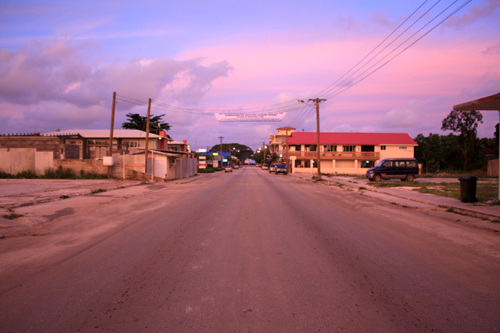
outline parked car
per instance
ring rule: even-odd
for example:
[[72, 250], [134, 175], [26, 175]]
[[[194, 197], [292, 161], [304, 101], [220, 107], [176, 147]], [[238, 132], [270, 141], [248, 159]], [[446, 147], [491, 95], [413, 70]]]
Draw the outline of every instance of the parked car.
[[277, 166], [276, 164], [275, 174], [283, 173], [285, 176], [287, 173], [287, 168], [285, 164], [278, 164]]
[[268, 170], [268, 165], [267, 164], [263, 164], [262, 166], [262, 170]]
[[275, 172], [276, 170], [276, 168], [277, 164], [272, 164], [269, 166], [269, 170], [270, 174], [271, 172]]
[[234, 169], [238, 169], [239, 168], [239, 164], [238, 166], [237, 164], [233, 166]]
[[382, 179], [400, 179], [404, 181], [412, 181], [418, 177], [419, 170], [418, 169], [418, 161], [413, 158], [386, 158], [379, 162], [375, 167], [371, 168], [367, 171], [366, 176], [369, 180], [374, 181], [379, 181]]
[[225, 166], [224, 169], [225, 172], [233, 172], [233, 170], [232, 166]]

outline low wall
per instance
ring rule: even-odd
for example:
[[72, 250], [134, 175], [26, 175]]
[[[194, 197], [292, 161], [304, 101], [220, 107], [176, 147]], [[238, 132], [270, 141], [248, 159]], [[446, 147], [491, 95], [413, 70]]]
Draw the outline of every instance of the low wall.
[[25, 171], [31, 171], [39, 175], [43, 175], [48, 168], [53, 168], [53, 152], [49, 151], [39, 151], [35, 148], [0, 148], [0, 171], [15, 175], [18, 173]]
[[9, 148], [13, 149], [24, 148], [32, 148], [39, 152], [45, 151], [53, 153], [53, 157], [57, 159], [61, 157], [61, 154], [64, 148], [64, 144], [62, 140], [58, 137], [32, 136], [25, 136], [0, 136], [0, 148]]
[[102, 160], [67, 160], [56, 159], [54, 162], [54, 169], [58, 169], [60, 166], [64, 169], [69, 169], [78, 175], [82, 170], [86, 173], [92, 173], [106, 175], [108, 171], [108, 167], [103, 165]]

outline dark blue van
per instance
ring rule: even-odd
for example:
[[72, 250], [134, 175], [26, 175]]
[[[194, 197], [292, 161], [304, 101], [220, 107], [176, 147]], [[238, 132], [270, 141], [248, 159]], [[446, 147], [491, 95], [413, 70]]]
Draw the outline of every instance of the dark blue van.
[[366, 176], [369, 180], [374, 181], [379, 181], [382, 179], [400, 179], [404, 181], [412, 181], [417, 178], [419, 173], [418, 166], [418, 161], [413, 158], [387, 158], [380, 161], [375, 167], [371, 168], [367, 171]]

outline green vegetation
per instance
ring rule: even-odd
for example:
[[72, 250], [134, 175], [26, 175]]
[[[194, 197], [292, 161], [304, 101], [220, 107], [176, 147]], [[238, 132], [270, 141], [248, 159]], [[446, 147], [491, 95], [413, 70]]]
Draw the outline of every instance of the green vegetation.
[[198, 173], [213, 173], [217, 171], [221, 171], [224, 169], [222, 168], [218, 168], [220, 167], [215, 168], [211, 167], [209, 167], [205, 169], [198, 169]]
[[18, 173], [14, 175], [1, 171], [0, 172], [0, 178], [5, 179], [104, 179], [108, 176], [94, 173], [85, 173], [82, 169], [79, 175], [76, 175], [72, 170], [68, 169], [64, 169], [60, 166], [59, 168], [55, 170], [51, 168], [46, 170], [43, 175], [37, 176], [34, 172], [30, 171], [25, 171]]
[[24, 215], [14, 213], [12, 209], [10, 208], [8, 209], [9, 213], [10, 214], [4, 214], [2, 217], [6, 219], [12, 220], [18, 218], [18, 217], [22, 217]]
[[24, 216], [20, 214], [10, 213], [11, 214], [6, 215], [8, 214], [3, 215], [3, 219], [4, 218], [11, 220]]
[[495, 139], [485, 138], [481, 139], [477, 138], [477, 130], [478, 124], [483, 122], [481, 113], [476, 111], [452, 111], [442, 122], [442, 130], [447, 131], [452, 131], [452, 134], [446, 135], [430, 134], [426, 138], [423, 134], [419, 134], [414, 140], [419, 144], [415, 149], [415, 157], [424, 167], [426, 173], [438, 172], [441, 170], [458, 170], [469, 171], [484, 168], [487, 162], [484, 151], [498, 152], [498, 123], [495, 127]]
[[[380, 183], [371, 183], [369, 184], [375, 187], [382, 187], [386, 188], [391, 187], [413, 187], [415, 191], [448, 197], [458, 199], [460, 199], [460, 183], [451, 183], [445, 182], [437, 183], [397, 182], [382, 182]], [[498, 184], [493, 182], [491, 183], [477, 183], [476, 192], [476, 196], [479, 202], [484, 202], [498, 198]]]
[[[146, 131], [147, 127], [147, 117], [141, 115], [136, 113], [129, 113], [125, 116], [127, 116], [127, 122], [122, 123], [122, 128], [127, 129], [138, 129], [136, 130]], [[166, 114], [163, 114], [158, 116], [150, 115], [150, 123], [149, 132], [151, 133], [158, 134], [161, 129], [167, 131], [171, 129], [171, 126], [167, 123], [163, 123], [162, 118]]]

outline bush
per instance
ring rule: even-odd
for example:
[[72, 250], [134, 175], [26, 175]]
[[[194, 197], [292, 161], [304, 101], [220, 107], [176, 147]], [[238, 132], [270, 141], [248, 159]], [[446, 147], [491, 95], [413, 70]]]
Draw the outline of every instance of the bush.
[[48, 179], [73, 179], [77, 178], [73, 171], [69, 169], [64, 169], [60, 166], [55, 172], [52, 168], [46, 170], [43, 176], [39, 177], [41, 178]]

